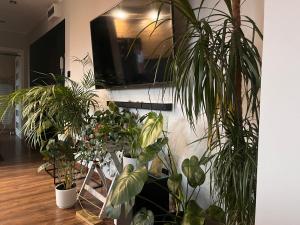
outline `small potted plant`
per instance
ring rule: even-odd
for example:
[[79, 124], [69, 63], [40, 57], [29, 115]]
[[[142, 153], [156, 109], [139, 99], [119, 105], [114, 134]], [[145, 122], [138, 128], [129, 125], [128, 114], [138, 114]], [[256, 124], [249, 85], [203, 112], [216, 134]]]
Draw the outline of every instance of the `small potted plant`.
[[[56, 203], [58, 207], [63, 209], [72, 207], [76, 203], [77, 191], [76, 193], [75, 172], [75, 166], [76, 160], [75, 156], [77, 152], [77, 147], [72, 138], [69, 136], [64, 140], [60, 140], [50, 139], [47, 145], [42, 153], [46, 159], [55, 159], [55, 166], [57, 170], [56, 172], [57, 176], [57, 184], [55, 188], [56, 199]], [[48, 162], [39, 167], [38, 172], [44, 170], [49, 164]]]
[[112, 102], [111, 102], [108, 109], [104, 111], [99, 111], [95, 112], [94, 116], [97, 123], [93, 131], [93, 135], [98, 141], [102, 143], [102, 147], [108, 152], [112, 152], [121, 151], [123, 154], [123, 167], [129, 164], [131, 164], [136, 168], [138, 164], [138, 156], [140, 152], [140, 148], [139, 137], [141, 130], [141, 124], [138, 115], [134, 113], [127, 110], [121, 110]]

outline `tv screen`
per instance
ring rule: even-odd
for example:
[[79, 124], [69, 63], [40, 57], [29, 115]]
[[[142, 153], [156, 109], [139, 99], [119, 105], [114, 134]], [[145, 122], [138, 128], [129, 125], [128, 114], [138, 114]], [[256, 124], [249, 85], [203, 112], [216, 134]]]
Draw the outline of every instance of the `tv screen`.
[[[160, 9], [160, 4], [155, 3], [151, 0], [125, 0], [117, 6], [90, 22], [91, 27], [91, 31], [93, 54], [93, 58], [95, 78], [98, 83], [97, 88], [114, 88], [123, 87], [127, 88], [140, 86], [144, 86], [148, 84], [159, 83], [166, 81], [164, 78], [164, 69], [173, 44], [172, 6], [166, 4]], [[160, 11], [159, 20], [158, 24], [155, 23], [159, 9]], [[165, 22], [160, 24], [160, 20]]]

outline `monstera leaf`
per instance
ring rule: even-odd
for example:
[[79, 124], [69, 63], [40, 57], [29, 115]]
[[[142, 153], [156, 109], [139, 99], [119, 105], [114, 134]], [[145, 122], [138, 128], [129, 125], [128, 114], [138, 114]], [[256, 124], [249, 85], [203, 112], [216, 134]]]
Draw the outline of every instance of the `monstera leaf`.
[[141, 192], [144, 185], [148, 177], [147, 170], [143, 167], [138, 169], [134, 171], [134, 167], [129, 163], [124, 169], [113, 185], [111, 194], [108, 197], [106, 209], [106, 213], [108, 217], [115, 219], [119, 218], [121, 211], [121, 207], [123, 203], [125, 207], [125, 215], [130, 211], [134, 204], [135, 196]]
[[203, 184], [205, 180], [205, 174], [203, 170], [201, 169], [199, 161], [197, 157], [195, 156], [193, 156], [189, 159], [185, 159], [182, 164], [182, 170], [185, 176], [187, 177], [188, 183], [191, 187], [195, 188], [198, 186]]
[[184, 219], [183, 217], [182, 225], [204, 225], [205, 221], [205, 216], [203, 211], [194, 200], [190, 200], [192, 201], [189, 201], [185, 211], [184, 214]]
[[146, 168], [142, 167], [134, 171], [134, 167], [130, 164], [126, 166], [121, 174], [117, 179], [112, 192], [111, 197], [111, 203], [114, 207], [114, 205], [119, 205], [125, 203], [129, 201], [142, 191], [142, 189], [148, 177]]
[[139, 161], [141, 164], [145, 164], [150, 161], [154, 159], [156, 155], [157, 154], [161, 151], [163, 147], [167, 144], [168, 140], [167, 138], [159, 138], [155, 143], [148, 146], [143, 150], [139, 156]]
[[131, 221], [131, 225], [153, 225], [154, 223], [154, 213], [153, 215], [152, 211], [145, 209], [147, 208], [142, 208], [134, 217], [132, 223]]
[[141, 145], [142, 148], [146, 148], [148, 146], [152, 144], [158, 139], [162, 132], [163, 126], [163, 117], [161, 113], [157, 115], [156, 113], [152, 112], [151, 112], [147, 114], [146, 120], [142, 128], [140, 139]]

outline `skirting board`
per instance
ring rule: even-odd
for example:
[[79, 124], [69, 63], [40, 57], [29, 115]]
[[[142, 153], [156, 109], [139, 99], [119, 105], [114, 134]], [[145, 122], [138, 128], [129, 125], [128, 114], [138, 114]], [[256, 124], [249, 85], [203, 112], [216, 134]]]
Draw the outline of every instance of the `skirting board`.
[[[114, 101], [115, 104], [119, 107], [125, 108], [138, 109], [156, 110], [161, 111], [172, 111], [173, 107], [173, 104], [171, 103], [152, 103], [134, 102], [130, 102]], [[107, 101], [107, 105], [108, 104], [111, 102]]]

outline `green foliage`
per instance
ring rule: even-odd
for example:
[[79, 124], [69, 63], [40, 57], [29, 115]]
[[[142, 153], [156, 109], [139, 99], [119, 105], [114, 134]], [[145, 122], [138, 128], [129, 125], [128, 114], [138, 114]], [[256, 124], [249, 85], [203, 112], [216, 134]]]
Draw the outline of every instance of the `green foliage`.
[[156, 157], [158, 153], [162, 151], [166, 144], [167, 144], [168, 140], [167, 138], [158, 138], [156, 142], [150, 145], [149, 145], [144, 149], [142, 151], [139, 156], [139, 161], [141, 164], [145, 164], [150, 161], [151, 161]]
[[205, 215], [206, 213], [206, 219], [210, 221], [218, 222], [220, 224], [225, 224], [226, 220], [224, 211], [219, 207], [214, 205], [212, 205], [206, 210]]
[[141, 133], [141, 140], [140, 140], [142, 149], [143, 148], [147, 148], [146, 147], [152, 144], [159, 138], [162, 133], [163, 127], [163, 117], [161, 113], [158, 116], [156, 113], [152, 112], [151, 112], [146, 115], [146, 120], [144, 123]]
[[197, 157], [195, 156], [193, 156], [189, 159], [185, 159], [182, 164], [182, 170], [183, 174], [187, 177], [188, 183], [191, 187], [195, 188], [198, 186], [203, 184], [205, 180], [205, 174], [203, 170], [202, 170], [200, 166], [201, 166], [199, 161]]
[[176, 196], [179, 200], [183, 200], [183, 196], [182, 189], [181, 184], [182, 186], [182, 175], [180, 174], [172, 174], [169, 178], [167, 182], [168, 187], [171, 193]]
[[121, 111], [114, 103], [110, 102], [109, 109], [102, 111], [96, 111], [92, 117], [93, 125], [91, 133], [95, 139], [102, 143], [103, 147], [111, 150], [112, 145], [113, 147], [114, 145], [115, 151], [123, 151], [124, 155], [128, 155], [134, 158], [137, 158], [140, 151], [139, 137], [141, 130], [141, 125], [138, 114], [136, 114], [125, 109]]
[[182, 223], [182, 225], [204, 225], [205, 219], [205, 215], [203, 211], [198, 205], [195, 201], [191, 200], [188, 204], [185, 211], [184, 210], [184, 215]]
[[[200, 187], [205, 180], [206, 174], [201, 168], [204, 164], [211, 160], [211, 156], [204, 156], [199, 159], [194, 155], [189, 159], [185, 159], [181, 165], [183, 173], [187, 179], [189, 184], [184, 194], [182, 186], [183, 175], [177, 172], [168, 143], [168, 139], [162, 128], [163, 115], [150, 112], [139, 120], [144, 121], [141, 135], [139, 139], [144, 141], [146, 147], [141, 149], [139, 160], [141, 164], [145, 164], [157, 157], [161, 160], [171, 173], [168, 179], [167, 184], [169, 192], [173, 199], [176, 206], [176, 215], [173, 215], [166, 211], [170, 216], [172, 223], [190, 225], [199, 224], [203, 224], [208, 221], [220, 222], [222, 214], [222, 209], [215, 207], [209, 208], [209, 211], [199, 210], [201, 209], [193, 199], [193, 195], [195, 191], [200, 191]], [[140, 193], [148, 177], [148, 173], [145, 167], [141, 167], [134, 171], [132, 165], [128, 165], [120, 175], [112, 188], [112, 192], [108, 199], [106, 211], [107, 215], [112, 218], [117, 218], [120, 216], [122, 203], [128, 213], [134, 204], [135, 196]], [[150, 211], [145, 210], [147, 209], [144, 209], [135, 215], [134, 220], [131, 224], [153, 224], [153, 219]], [[178, 216], [182, 210], [184, 213], [184, 218]], [[162, 160], [158, 154], [164, 155], [166, 159]], [[188, 192], [191, 187], [193, 192]], [[149, 202], [154, 205], [150, 198]]]
[[[50, 139], [45, 148], [41, 152], [44, 157], [49, 160], [55, 158], [55, 163], [58, 182], [59, 184], [63, 184], [65, 190], [73, 188], [74, 180], [75, 161], [76, 163], [75, 155], [78, 151], [72, 138], [70, 136], [65, 138], [65, 140], [60, 140]], [[48, 161], [38, 168], [38, 172], [44, 170], [51, 165]]]
[[[257, 155], [259, 112], [259, 95], [261, 79], [261, 58], [258, 50], [254, 43], [255, 37], [262, 38], [261, 33], [253, 20], [246, 16], [240, 16], [240, 0], [223, 0], [228, 10], [224, 11], [218, 9], [218, 4], [222, 1], [218, 1], [214, 7], [208, 8], [210, 1], [206, 0], [201, 0], [198, 6], [193, 8], [188, 0], [156, 0], [162, 4], [173, 4], [175, 9], [182, 15], [182, 19], [186, 24], [185, 31], [176, 41], [172, 49], [165, 54], [169, 57], [165, 72], [166, 78], [171, 81], [174, 99], [175, 102], [179, 102], [188, 120], [194, 127], [199, 117], [204, 114], [208, 123], [207, 139], [208, 143], [208, 157], [212, 163], [211, 171], [212, 193], [219, 206], [224, 207], [226, 214], [226, 224], [231, 225], [254, 225], [255, 212]], [[250, 29], [252, 36], [246, 36], [243, 29]], [[160, 21], [157, 21], [156, 30], [160, 25]]]
[[[134, 171], [134, 167], [130, 164], [125, 167], [123, 171], [120, 175], [115, 182], [112, 193], [109, 197], [107, 206], [108, 208], [107, 212], [108, 216], [114, 218], [118, 217], [119, 210], [122, 204], [128, 204], [124, 206], [128, 212], [129, 212], [133, 205], [134, 204], [130, 204], [134, 201], [135, 196], [141, 192], [144, 185], [148, 177], [147, 169], [143, 167], [139, 168]], [[116, 208], [117, 212], [114, 210]]]
[[[86, 63], [86, 58], [83, 60], [76, 60], [82, 63], [84, 72], [83, 79], [80, 83], [75, 82], [67, 78], [62, 78], [61, 75], [57, 76], [50, 74], [44, 74], [40, 73], [40, 75], [50, 77], [55, 83], [54, 85], [40, 86], [35, 86], [30, 88], [17, 90], [10, 94], [5, 96], [0, 96], [0, 120], [3, 118], [6, 112], [12, 109], [18, 104], [23, 105], [22, 116], [25, 121], [23, 125], [22, 130], [28, 142], [35, 147], [40, 149], [41, 153], [45, 156], [45, 159], [50, 160], [56, 159], [56, 166], [58, 173], [59, 182], [63, 182], [65, 190], [71, 188], [73, 184], [74, 176], [75, 153], [79, 150], [75, 140], [81, 133], [82, 127], [87, 126], [90, 110], [94, 110], [98, 104], [96, 100], [97, 95], [94, 89], [95, 82], [91, 70], [86, 71], [85, 67]], [[67, 137], [63, 140], [57, 140], [59, 134], [63, 134]], [[44, 164], [38, 169], [41, 170], [46, 168], [48, 164]]]
[[21, 104], [23, 107], [22, 115], [25, 122], [23, 126], [23, 132], [28, 141], [35, 147], [44, 147], [47, 139], [47, 134], [51, 127], [52, 137], [53, 137], [59, 134], [67, 133], [72, 136], [80, 134], [81, 129], [86, 123], [86, 119], [89, 111], [97, 106], [97, 102], [95, 99], [97, 96], [91, 88], [87, 89], [79, 84], [66, 78], [66, 86], [63, 85], [57, 80], [57, 84], [46, 86], [36, 86], [31, 88], [18, 90], [15, 91], [11, 94], [4, 96], [0, 96], [0, 103], [1, 107], [0, 114], [0, 119], [3, 119], [5, 112], [12, 108], [17, 104]]
[[152, 211], [145, 209], [147, 208], [142, 208], [134, 217], [131, 223], [131, 225], [153, 225], [154, 223], [154, 216], [152, 212]]

